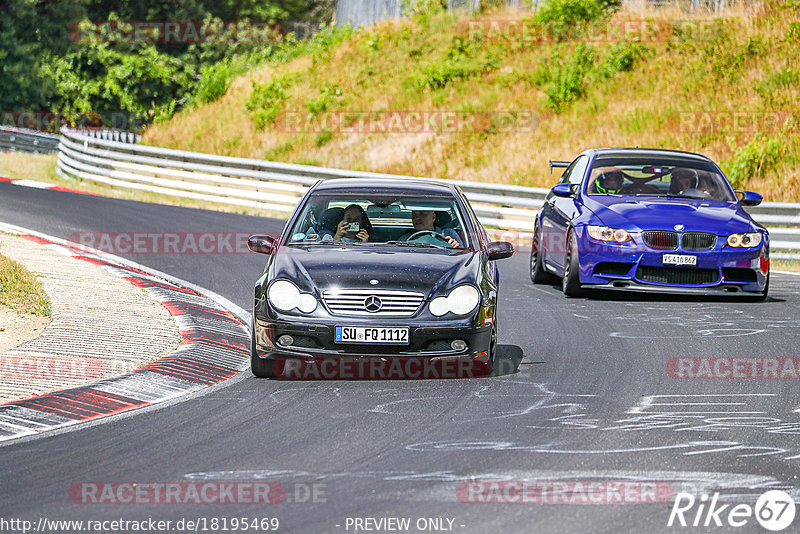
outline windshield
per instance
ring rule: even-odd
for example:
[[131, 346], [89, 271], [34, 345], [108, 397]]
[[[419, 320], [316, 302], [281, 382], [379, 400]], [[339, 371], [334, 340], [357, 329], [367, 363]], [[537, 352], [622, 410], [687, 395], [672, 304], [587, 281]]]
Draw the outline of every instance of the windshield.
[[354, 244], [359, 245], [388, 244], [399, 246], [437, 248], [469, 248], [469, 240], [464, 223], [464, 218], [454, 198], [442, 197], [390, 197], [376, 196], [368, 198], [347, 195], [315, 194], [311, 198], [289, 234], [288, 245], [323, 245]]
[[736, 201], [725, 177], [710, 166], [684, 161], [647, 161], [615, 160], [606, 159], [596, 161], [593, 167], [585, 191], [590, 195], [651, 196], [675, 197], [724, 201]]

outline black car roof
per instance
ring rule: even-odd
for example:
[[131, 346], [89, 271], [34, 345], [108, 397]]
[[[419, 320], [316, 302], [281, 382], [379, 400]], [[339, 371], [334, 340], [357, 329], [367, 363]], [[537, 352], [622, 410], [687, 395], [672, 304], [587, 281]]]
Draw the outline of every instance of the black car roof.
[[616, 148], [601, 148], [589, 149], [583, 153], [589, 155], [596, 155], [599, 157], [629, 157], [633, 158], [642, 157], [649, 157], [680, 158], [705, 162], [711, 162], [710, 158], [700, 154], [676, 150], [645, 148], [631, 148], [620, 147]]
[[455, 192], [455, 185], [446, 182], [413, 178], [406, 179], [402, 178], [381, 178], [377, 179], [365, 178], [348, 178], [340, 179], [336, 178], [319, 181], [314, 188], [314, 192], [323, 193], [329, 193], [342, 192], [350, 194], [396, 194], [400, 193], [404, 194], [446, 196], [453, 196]]

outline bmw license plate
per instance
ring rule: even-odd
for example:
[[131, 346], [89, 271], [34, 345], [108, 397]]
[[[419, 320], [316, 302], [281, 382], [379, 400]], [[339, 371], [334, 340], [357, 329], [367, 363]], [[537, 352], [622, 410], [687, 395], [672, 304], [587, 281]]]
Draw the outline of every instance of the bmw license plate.
[[687, 266], [697, 266], [697, 256], [691, 255], [669, 254], [663, 254], [662, 258], [662, 262], [664, 265]]
[[409, 344], [409, 328], [405, 327], [359, 327], [335, 326], [335, 337], [334, 341], [337, 343], [360, 343], [383, 344]]

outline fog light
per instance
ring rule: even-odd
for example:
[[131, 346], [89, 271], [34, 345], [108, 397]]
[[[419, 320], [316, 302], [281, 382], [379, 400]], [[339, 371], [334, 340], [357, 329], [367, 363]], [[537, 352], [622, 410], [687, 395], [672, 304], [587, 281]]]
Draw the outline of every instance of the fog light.
[[278, 339], [277, 343], [281, 346], [285, 346], [284, 347], [292, 345], [294, 341], [293, 337], [289, 335], [281, 335]]
[[458, 340], [453, 340], [450, 345], [453, 351], [459, 352], [463, 351], [467, 348], [467, 344], [465, 341], [457, 339]]

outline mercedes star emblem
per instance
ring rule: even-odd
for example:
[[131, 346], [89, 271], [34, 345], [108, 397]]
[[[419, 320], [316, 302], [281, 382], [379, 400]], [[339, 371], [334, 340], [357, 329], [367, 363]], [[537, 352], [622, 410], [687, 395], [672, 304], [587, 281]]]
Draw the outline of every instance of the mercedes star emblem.
[[382, 307], [382, 302], [380, 298], [376, 296], [370, 296], [365, 299], [364, 304], [366, 311], [373, 313], [376, 313], [380, 311]]

